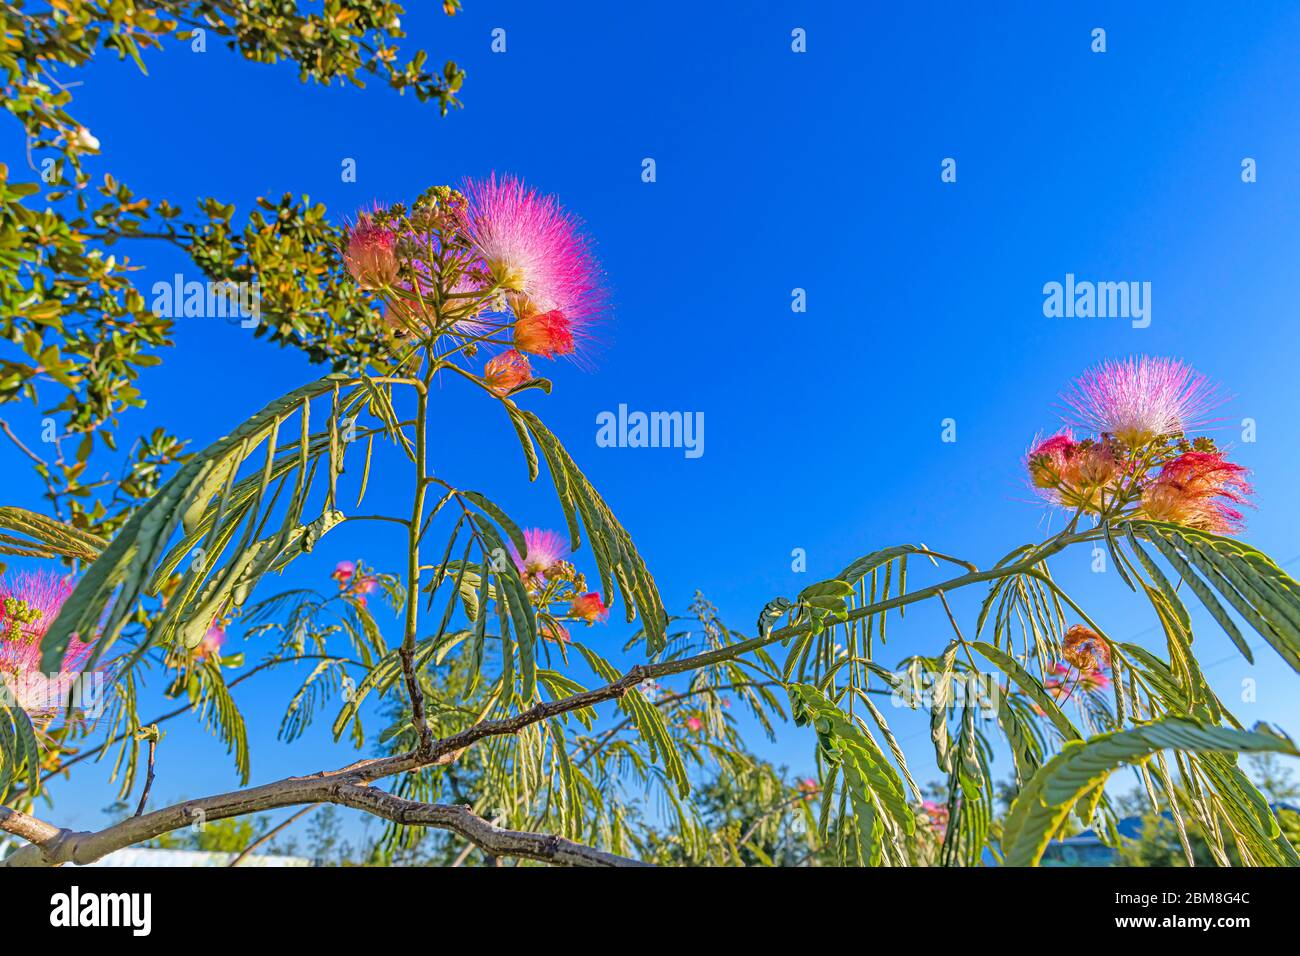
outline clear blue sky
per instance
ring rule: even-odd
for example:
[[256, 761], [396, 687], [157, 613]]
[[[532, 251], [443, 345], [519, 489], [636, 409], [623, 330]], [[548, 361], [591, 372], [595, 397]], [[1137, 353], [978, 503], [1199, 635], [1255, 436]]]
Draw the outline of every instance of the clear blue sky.
[[[424, 5], [404, 17], [409, 43], [466, 68], [465, 109], [449, 117], [386, 91], [301, 86], [292, 68], [246, 65], [212, 43], [202, 56], [183, 47], [148, 58], [150, 77], [107, 57], [80, 76], [74, 108], [104, 145], [91, 170], [111, 171], [143, 195], [187, 200], [212, 194], [247, 211], [256, 196], [304, 192], [327, 203], [337, 221], [374, 201], [408, 200], [428, 185], [507, 170], [558, 196], [589, 223], [618, 307], [593, 372], [555, 367], [556, 395], [534, 403], [631, 531], [673, 611], [700, 587], [735, 627], [750, 631], [759, 609], [881, 546], [916, 541], [984, 564], [1054, 528], [1022, 483], [1019, 460], [1035, 432], [1053, 427], [1055, 393], [1092, 362], [1141, 352], [1185, 358], [1236, 394], [1218, 434], [1253, 471], [1259, 499], [1245, 538], [1284, 562], [1300, 554], [1295, 381], [1300, 71], [1300, 9], [1287, 5], [997, 4], [726, 3], [668, 6], [468, 2], [453, 21]], [[315, 373], [299, 355], [252, 341], [246, 331], [211, 320], [181, 320], [165, 363], [142, 380], [149, 407], [122, 420], [128, 432], [162, 424], [203, 445]], [[512, 430], [487, 404], [449, 386], [438, 397], [432, 452], [440, 475], [491, 492], [526, 524], [559, 523], [551, 492], [527, 485]], [[1292, 672], [1267, 648], [1251, 669], [1198, 611], [1200, 654], [1216, 687], [1243, 720], [1272, 719], [1300, 731]], [[273, 740], [293, 677], [252, 679], [240, 699], [252, 725], [255, 782], [345, 763], [319, 733], [290, 748]], [[625, 402], [632, 409], [703, 411], [706, 454], [596, 447], [595, 415]], [[1080, 279], [1151, 282], [1152, 324], [1141, 330], [1120, 319], [1047, 319], [1042, 312], [1044, 282]], [[174, 721], [160, 754], [157, 796], [166, 799], [234, 786], [233, 772], [219, 745]], [[1114, 637], [1150, 636], [1153, 622], [1113, 574], [1092, 575], [1086, 549], [1057, 560], [1057, 574]], [[338, 531], [285, 582], [320, 581], [340, 557], [395, 568], [400, 546], [384, 529]], [[100, 767], [56, 791], [64, 825], [91, 826], [109, 798]], [[895, 656], [941, 649], [944, 621], [920, 613], [890, 635]], [[923, 723], [902, 712], [894, 718], [918, 779], [936, 776]], [[7, 502], [36, 504], [39, 487], [11, 448], [0, 448]], [[811, 766], [813, 738], [790, 725], [766, 753], [803, 771]], [[159, 249], [140, 249], [147, 285], [177, 265]], [[405, 475], [378, 474], [370, 502], [405, 493]], [[1257, 703], [1236, 703], [1244, 676], [1259, 680]], [[1240, 445], [1238, 421], [1256, 419], [1259, 441]], [[792, 28], [806, 28], [808, 53], [790, 51]], [[1258, 183], [1241, 182], [1242, 158], [1258, 161]], [[357, 159], [358, 182], [339, 181], [344, 157]], [[507, 53], [490, 52], [492, 28], [507, 30]], [[957, 160], [957, 183], [939, 181], [943, 158]], [[617, 623], [599, 643], [620, 648], [627, 629]], [[1107, 30], [1107, 52], [1090, 52], [1092, 28]], [[807, 313], [791, 313], [793, 288], [807, 289]], [[806, 549], [808, 573], [791, 572], [792, 549]], [[958, 441], [941, 443], [942, 419], [956, 419]], [[656, 159], [658, 182], [640, 181], [644, 157]], [[976, 593], [955, 603], [969, 627]]]

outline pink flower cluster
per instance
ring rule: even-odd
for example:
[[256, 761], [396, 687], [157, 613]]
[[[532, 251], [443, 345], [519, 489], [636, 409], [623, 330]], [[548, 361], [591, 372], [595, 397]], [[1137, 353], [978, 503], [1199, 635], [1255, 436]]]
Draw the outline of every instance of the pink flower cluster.
[[489, 275], [508, 294], [516, 316], [515, 343], [517, 350], [549, 357], [572, 354], [594, 320], [604, 311], [607, 300], [595, 258], [577, 220], [565, 211], [554, 197], [541, 195], [514, 177], [492, 175], [485, 180], [469, 181], [466, 190], [468, 202], [462, 214], [463, 229], [486, 264]]
[[1205, 377], [1177, 360], [1142, 356], [1118, 362], [1104, 362], [1081, 377], [1062, 398], [1079, 425], [1113, 436], [1127, 445], [1137, 446], [1157, 437], [1181, 433], [1202, 422], [1204, 415], [1223, 401], [1216, 387]]
[[[581, 593], [581, 577], [567, 560], [569, 550], [565, 537], [554, 530], [531, 528], [523, 532], [527, 553], [522, 557], [512, 545], [510, 549], [511, 558], [524, 581], [531, 591], [545, 595], [547, 602], [564, 594], [573, 595], [568, 610], [569, 618], [589, 624], [606, 620], [609, 612], [598, 592]], [[544, 626], [544, 636], [553, 640], [568, 641], [568, 633], [557, 621]], [[552, 586], [564, 585], [563, 591], [556, 591]]]
[[510, 549], [511, 557], [521, 576], [533, 583], [540, 583], [550, 576], [554, 576], [563, 570], [563, 563], [568, 555], [568, 547], [564, 536], [552, 530], [533, 528], [524, 530], [523, 535], [526, 547], [526, 557], [521, 557], [517, 550], [511, 544]]
[[344, 262], [348, 271], [359, 284], [368, 289], [384, 289], [396, 280], [399, 268], [396, 253], [396, 236], [393, 230], [378, 224], [370, 214], [363, 213], [358, 218], [357, 224], [350, 230], [344, 254]]
[[491, 175], [484, 179], [466, 181], [463, 193], [440, 186], [423, 195], [411, 212], [400, 206], [363, 212], [347, 233], [342, 256], [347, 271], [360, 286], [383, 298], [386, 321], [397, 338], [413, 331], [435, 337], [445, 332], [473, 344], [499, 345], [508, 337], [510, 349], [487, 362], [483, 376], [487, 388], [502, 397], [532, 377], [528, 356], [582, 356], [593, 326], [609, 307], [602, 274], [580, 222], [563, 208], [555, 197], [543, 195], [514, 177]]
[[[1107, 690], [1112, 684], [1107, 672], [1111, 663], [1110, 646], [1095, 631], [1083, 625], [1073, 625], [1067, 631], [1062, 643], [1063, 660], [1053, 662], [1048, 668], [1042, 685], [1054, 699], [1063, 703], [1079, 691], [1086, 692]], [[1044, 716], [1043, 708], [1033, 705], [1038, 716]]]
[[218, 657], [227, 637], [225, 626], [222, 621], [218, 620], [212, 623], [196, 650], [196, 660], [201, 661]]
[[373, 575], [365, 573], [363, 569], [359, 572], [357, 563], [347, 560], [339, 561], [330, 577], [337, 582], [341, 595], [352, 598], [363, 607], [366, 605], [367, 597], [379, 588], [379, 580]]
[[573, 618], [581, 620], [590, 625], [598, 621], [603, 623], [608, 620], [609, 610], [603, 603], [600, 593], [590, 592], [576, 596], [570, 607], [569, 613]]
[[19, 705], [35, 716], [50, 716], [67, 700], [69, 692], [93, 650], [93, 642], [85, 643], [75, 637], [68, 644], [58, 674], [46, 674], [41, 671], [42, 640], [73, 590], [72, 582], [48, 572], [21, 572], [9, 578], [0, 576], [0, 683]]
[[1063, 398], [1076, 426], [1095, 429], [1099, 434], [1078, 439], [1071, 428], [1035, 442], [1025, 461], [1032, 483], [1047, 500], [1062, 507], [1107, 516], [1129, 516], [1171, 522], [1219, 534], [1238, 532], [1244, 523], [1240, 509], [1251, 493], [1245, 468], [1229, 461], [1208, 437], [1187, 438], [1186, 430], [1200, 422], [1204, 414], [1222, 400], [1215, 387], [1204, 377], [1175, 360], [1143, 357], [1122, 362], [1104, 364], [1084, 374]]

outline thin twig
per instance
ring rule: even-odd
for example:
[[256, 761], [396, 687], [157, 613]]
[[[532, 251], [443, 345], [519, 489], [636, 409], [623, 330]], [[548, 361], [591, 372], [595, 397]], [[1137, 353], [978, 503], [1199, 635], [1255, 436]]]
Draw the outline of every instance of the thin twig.
[[155, 764], [156, 750], [160, 735], [156, 724], [151, 726], [145, 731], [148, 742], [147, 773], [142, 793], [134, 817], [140, 817], [144, 812], [155, 777]]
[[263, 845], [296, 821], [317, 808], [320, 804], [309, 804], [298, 811], [264, 834], [253, 841], [238, 854], [227, 866], [234, 868], [256, 849]]
[[48, 463], [29, 448], [18, 438], [7, 421], [0, 418], [0, 429], [10, 440], [15, 446], [35, 463], [40, 466], [44, 467], [48, 467]]

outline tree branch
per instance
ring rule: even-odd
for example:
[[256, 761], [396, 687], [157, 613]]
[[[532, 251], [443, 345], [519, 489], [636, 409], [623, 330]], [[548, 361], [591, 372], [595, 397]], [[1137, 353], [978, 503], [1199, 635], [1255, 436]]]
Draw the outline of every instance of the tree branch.
[[58, 828], [18, 810], [0, 806], [0, 830], [13, 834], [38, 845], [55, 838], [60, 832]]
[[531, 859], [560, 865], [583, 866], [648, 866], [652, 865], [585, 846], [558, 836], [503, 829], [474, 814], [469, 807], [418, 803], [404, 799], [371, 787], [341, 786], [332, 802], [364, 811], [404, 825], [428, 826], [453, 831], [493, 856]]
[[44, 866], [92, 862], [115, 850], [136, 844], [190, 824], [300, 804], [330, 803], [356, 809], [405, 825], [431, 827], [455, 832], [494, 856], [524, 858], [562, 865], [589, 866], [638, 866], [647, 864], [588, 847], [558, 836], [501, 829], [473, 813], [470, 808], [408, 801], [359, 782], [365, 778], [360, 770], [348, 770], [302, 778], [291, 778], [261, 787], [181, 803], [143, 816], [131, 817], [101, 831], [91, 833], [62, 830], [19, 811], [0, 807], [0, 828], [31, 842], [18, 850], [4, 861], [5, 866]]

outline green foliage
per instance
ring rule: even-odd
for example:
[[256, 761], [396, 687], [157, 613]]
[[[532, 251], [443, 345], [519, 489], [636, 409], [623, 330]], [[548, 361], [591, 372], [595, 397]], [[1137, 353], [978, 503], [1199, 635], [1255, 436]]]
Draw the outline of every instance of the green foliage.
[[[1269, 732], [1206, 727], [1182, 718], [1171, 717], [1089, 739], [1067, 743], [1058, 755], [1048, 762], [1020, 794], [1007, 817], [1002, 841], [1007, 865], [1032, 865], [1039, 860], [1046, 846], [1076, 802], [1087, 794], [1099, 792], [1111, 772], [1122, 766], [1142, 761], [1162, 750], [1172, 748], [1189, 754], [1276, 751], [1294, 756], [1299, 754], [1290, 742]], [[1262, 813], [1252, 818], [1253, 828], [1236, 834], [1263, 852], [1271, 852], [1281, 832], [1266, 805]], [[1294, 866], [1294, 850], [1282, 853], [1280, 860]]]
[[791, 689], [794, 718], [797, 724], [809, 723], [816, 729], [819, 741], [819, 758], [837, 769], [843, 780], [852, 814], [853, 827], [844, 829], [844, 835], [858, 863], [874, 865], [890, 858], [903, 865], [907, 858], [906, 843], [916, 829], [915, 813], [906, 800], [902, 781], [862, 721], [853, 721], [815, 688], [808, 685], [794, 684]]
[[0, 702], [0, 800], [8, 794], [11, 785], [20, 774], [25, 774], [28, 789], [39, 787], [41, 761], [38, 741], [29, 715], [15, 703]]
[[1263, 553], [1234, 539], [1169, 524], [1147, 522], [1134, 525], [1133, 532], [1152, 541], [1249, 661], [1253, 656], [1239, 629], [1215, 595], [1222, 597], [1263, 637], [1294, 670], [1300, 672], [1300, 586]]
[[[262, 64], [292, 63], [303, 83], [363, 85], [375, 77], [400, 94], [409, 91], [422, 101], [436, 101], [443, 114], [454, 105], [465, 75], [452, 61], [433, 71], [423, 50], [404, 60], [394, 42], [402, 38], [401, 6], [388, 0], [336, 0], [323, 6], [261, 0], [183, 0], [149, 8], [101, 0], [6, 3], [0, 10], [7, 42], [0, 54], [5, 112], [22, 128], [36, 181], [19, 181], [12, 171], [0, 165], [0, 339], [0, 404], [28, 399], [59, 423], [53, 458], [39, 456], [0, 420], [0, 429], [34, 464], [55, 514], [80, 529], [108, 536], [159, 489], [162, 472], [185, 461], [184, 441], [156, 430], [136, 440], [116, 478], [87, 479], [94, 448], [116, 451], [119, 414], [146, 403], [137, 385], [142, 370], [158, 364], [171, 343], [172, 311], [157, 308], [158, 292], [137, 287], [131, 275], [140, 266], [129, 251], [161, 245], [181, 250], [210, 283], [258, 284], [257, 336], [304, 351], [313, 360], [339, 368], [363, 366], [384, 348], [377, 311], [364, 293], [347, 281], [339, 253], [343, 233], [309, 197], [260, 198], [244, 218], [237, 218], [235, 205], [209, 195], [188, 208], [175, 199], [140, 196], [109, 172], [95, 185], [85, 165], [100, 155], [99, 143], [73, 113], [75, 83], [53, 79], [56, 69], [77, 71], [104, 49], [131, 60], [144, 73], [149, 54], [168, 45], [220, 43], [244, 58]], [[444, 12], [454, 15], [460, 4], [448, 2]]]
[[94, 561], [108, 544], [103, 539], [31, 511], [13, 506], [2, 506], [0, 510], [0, 554], [37, 558], [67, 557], [87, 561]]
[[[1171, 819], [1188, 855], [1192, 853], [1190, 832], [1213, 835], [1207, 852], [1219, 863], [1295, 865], [1296, 854], [1259, 791], [1238, 768], [1231, 753], [1265, 751], [1294, 754], [1291, 742], [1266, 731], [1245, 732], [1209, 688], [1192, 649], [1191, 619], [1167, 573], [1138, 541], [1148, 539], [1248, 656], [1249, 649], [1215, 592], [1290, 662], [1294, 650], [1293, 619], [1300, 615], [1300, 586], [1257, 550], [1232, 539], [1150, 521], [1126, 521], [1117, 535], [1104, 524], [1082, 533], [1072, 527], [1041, 544], [1017, 548], [988, 571], [971, 571], [944, 584], [907, 592], [900, 566], [898, 594], [891, 592], [892, 569], [910, 554], [926, 553], [933, 563], [955, 560], [914, 547], [884, 549], [856, 561], [834, 579], [806, 588], [796, 601], [771, 601], [759, 619], [760, 635], [795, 632], [783, 671], [784, 678], [816, 683], [791, 685], [801, 706], [814, 699], [815, 709], [803, 714], [817, 728], [825, 788], [840, 788], [839, 805], [824, 802], [822, 827], [845, 862], [906, 863], [908, 854], [882, 852], [878, 834], [869, 829], [881, 819], [881, 793], [897, 798], [897, 787], [870, 774], [881, 756], [862, 736], [867, 724], [854, 710], [870, 704], [873, 680], [883, 681], [897, 701], [929, 710], [937, 764], [946, 774], [944, 828], [936, 861], [948, 865], [978, 865], [989, 851], [1011, 865], [1035, 864], [1050, 838], [1068, 829], [1070, 813], [1115, 841], [1114, 812], [1104, 792], [1105, 779], [1118, 766], [1136, 766], [1148, 781], [1153, 802], [1177, 785], [1162, 751], [1172, 749], [1185, 799], [1171, 803]], [[1169, 661], [1136, 644], [1113, 642], [1051, 578], [1046, 559], [1072, 544], [1106, 540], [1129, 585], [1147, 595], [1169, 641]], [[888, 611], [981, 581], [990, 583], [975, 629], [992, 624], [992, 641], [967, 640], [947, 606], [955, 637], [940, 657], [911, 657], [893, 671], [877, 663]], [[1070, 657], [1071, 616], [1104, 648], [1111, 676], [1104, 682], [1079, 670], [1072, 680], [1061, 679], [1061, 657]], [[1010, 750], [1016, 775], [1008, 796], [1016, 802], [1004, 823], [994, 819], [990, 729], [997, 728]], [[890, 752], [896, 769], [908, 776], [901, 753]], [[981, 658], [1008, 682], [995, 685]], [[1073, 701], [1083, 723], [1067, 715], [1064, 704]], [[842, 752], [856, 757], [845, 767]], [[785, 617], [787, 631], [774, 630]]]

